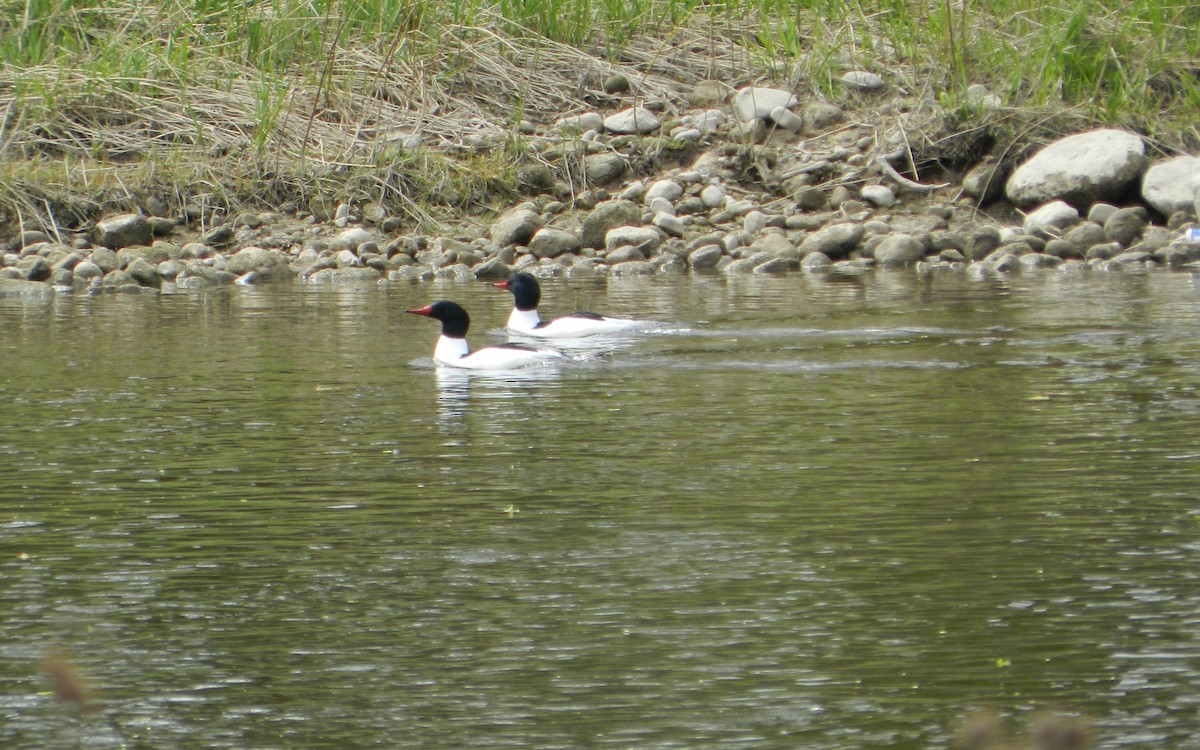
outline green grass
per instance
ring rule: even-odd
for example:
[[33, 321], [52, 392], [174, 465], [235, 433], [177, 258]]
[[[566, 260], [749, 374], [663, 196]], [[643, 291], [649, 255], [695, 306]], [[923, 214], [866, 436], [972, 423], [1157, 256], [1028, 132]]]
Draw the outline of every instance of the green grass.
[[[588, 70], [620, 65], [654, 93], [656, 76], [686, 85], [707, 76], [794, 86], [802, 96], [837, 97], [836, 77], [852, 68], [874, 69], [912, 93], [969, 119], [989, 116], [966, 105], [966, 86], [982, 83], [1017, 110], [1069, 110], [1090, 122], [1135, 128], [1167, 151], [1200, 149], [1200, 5], [1184, 0], [773, 0], [0, 0], [0, 173], [0, 223], [16, 219], [11, 204], [27, 175], [53, 173], [56, 162], [64, 189], [95, 192], [76, 178], [135, 162], [177, 166], [193, 159], [224, 159], [231, 174], [295, 174], [290, 182], [302, 187], [309, 172], [346, 175], [346, 185], [379, 168], [378, 159], [406, 134], [419, 130], [445, 146], [483, 120], [515, 133], [521, 116], [543, 121], [584, 104], [575, 88]], [[436, 173], [462, 183], [447, 193], [473, 200], [512, 183], [512, 164], [490, 163], [483, 170], [470, 149], [441, 148], [431, 158], [446, 162]], [[792, 76], [765, 76], [767, 70], [793, 70]], [[394, 166], [417, 168], [408, 154]], [[187, 193], [181, 180], [172, 194]]]
[[0, 4], [0, 51], [10, 74], [43, 66], [75, 68], [100, 76], [118, 72], [127, 77], [182, 69], [186, 81], [243, 76], [247, 67], [261, 74], [302, 77], [319, 68], [338, 47], [393, 48], [400, 37], [410, 40], [405, 53], [416, 54], [466, 27], [480, 25], [521, 40], [543, 39], [584, 48], [601, 49], [616, 60], [631, 38], [646, 34], [663, 37], [688, 26], [730, 35], [729, 43], [747, 46], [747, 54], [787, 59], [837, 47], [841, 65], [919, 66], [941, 87], [963, 82], [984, 82], [1001, 91], [1042, 104], [1096, 104], [1098, 111], [1117, 117], [1122, 105], [1147, 105], [1146, 82], [1167, 77], [1179, 85], [1195, 82], [1199, 51], [1200, 6], [1180, 0], [1087, 0], [1044, 3], [1037, 0], [921, 0], [517, 0], [433, 2], [429, 0], [226, 0], [102, 2], [98, 0], [9, 0]]

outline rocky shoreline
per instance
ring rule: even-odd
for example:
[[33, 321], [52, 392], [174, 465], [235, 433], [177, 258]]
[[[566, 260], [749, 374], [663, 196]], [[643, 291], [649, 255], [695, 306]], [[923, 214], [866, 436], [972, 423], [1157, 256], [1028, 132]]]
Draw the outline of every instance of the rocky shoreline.
[[[377, 204], [289, 206], [274, 212], [245, 212], [229, 218], [201, 208], [173, 216], [161, 200], [148, 199], [138, 213], [113, 215], [75, 233], [28, 230], [7, 242], [0, 260], [0, 296], [170, 291], [287, 280], [310, 284], [387, 283], [445, 278], [503, 278], [520, 269], [541, 274], [707, 274], [860, 273], [879, 267], [909, 267], [919, 272], [958, 271], [981, 275], [1044, 271], [1196, 268], [1200, 261], [1200, 157], [1150, 158], [1143, 137], [1110, 128], [1082, 132], [1048, 144], [1015, 164], [985, 155], [963, 170], [930, 184], [916, 175], [902, 135], [885, 136], [850, 109], [823, 103], [803, 105], [788, 90], [746, 87], [735, 92], [712, 81], [697, 85], [684, 106], [653, 100], [617, 111], [577, 113], [541, 129], [524, 123], [533, 157], [520, 167], [517, 178], [528, 198], [486, 222], [463, 220], [456, 229], [434, 234], [404, 233], [404, 221]], [[903, 106], [872, 98], [883, 80], [862, 72], [847, 74], [842, 83], [863, 107]], [[645, 138], [671, 144], [677, 163], [647, 170], [636, 158]], [[974, 92], [979, 107], [1000, 106], [986, 91]]]

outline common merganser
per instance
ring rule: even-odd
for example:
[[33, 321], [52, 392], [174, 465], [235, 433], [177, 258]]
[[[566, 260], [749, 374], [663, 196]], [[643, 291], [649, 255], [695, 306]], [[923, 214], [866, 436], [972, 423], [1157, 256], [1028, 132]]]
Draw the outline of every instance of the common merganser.
[[407, 309], [407, 313], [420, 315], [442, 321], [442, 331], [434, 350], [433, 360], [438, 364], [457, 368], [491, 370], [512, 369], [538, 364], [546, 364], [565, 358], [561, 353], [544, 349], [537, 349], [517, 344], [506, 344], [486, 347], [471, 353], [466, 338], [470, 323], [468, 313], [459, 305], [450, 301], [438, 301], [424, 307]]
[[506, 281], [494, 283], [494, 287], [510, 291], [514, 297], [514, 307], [507, 321], [507, 328], [511, 331], [529, 336], [573, 338], [616, 333], [647, 325], [648, 321], [609, 317], [590, 312], [580, 312], [546, 321], [541, 320], [537, 310], [541, 295], [539, 283], [535, 277], [525, 272], [519, 272]]

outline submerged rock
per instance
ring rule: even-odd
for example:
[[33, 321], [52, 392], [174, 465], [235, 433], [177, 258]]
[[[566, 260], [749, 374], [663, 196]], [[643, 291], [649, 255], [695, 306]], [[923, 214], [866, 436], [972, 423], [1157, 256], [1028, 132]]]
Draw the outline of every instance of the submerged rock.
[[31, 281], [24, 279], [16, 279], [0, 277], [0, 297], [40, 298], [53, 296], [54, 290], [51, 285], [37, 281]]

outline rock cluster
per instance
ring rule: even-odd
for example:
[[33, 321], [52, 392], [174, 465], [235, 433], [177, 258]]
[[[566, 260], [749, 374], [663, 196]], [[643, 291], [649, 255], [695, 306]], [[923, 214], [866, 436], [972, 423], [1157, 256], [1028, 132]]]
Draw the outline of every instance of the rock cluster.
[[[997, 164], [984, 164], [964, 175], [960, 184], [928, 185], [903, 176], [884, 155], [871, 129], [844, 124], [841, 109], [825, 103], [803, 105], [789, 90], [747, 86], [728, 97], [719, 86], [696, 94], [700, 107], [673, 115], [651, 102], [610, 113], [586, 112], [561, 119], [534, 141], [544, 155], [579, 159], [583, 184], [563, 185], [552, 174], [529, 182], [540, 186], [535, 197], [508, 209], [487, 225], [445, 235], [405, 234], [381, 206], [310, 206], [293, 212], [246, 214], [199, 231], [192, 227], [196, 216], [163, 217], [160, 204], [99, 221], [88, 235], [53, 237], [31, 230], [8, 242], [0, 259], [0, 294], [45, 294], [61, 291], [189, 289], [217, 285], [293, 278], [310, 284], [378, 283], [439, 278], [499, 278], [534, 266], [544, 273], [591, 274], [861, 272], [874, 267], [913, 267], [919, 270], [963, 269], [975, 275], [1054, 268], [1111, 269], [1184, 266], [1200, 261], [1200, 156], [1150, 160], [1140, 136], [1111, 128], [1076, 134], [1044, 147], [1006, 177]], [[650, 175], [629, 175], [630, 151], [643, 136], [693, 144], [691, 162]], [[1024, 215], [1006, 224], [985, 219], [961, 195], [981, 200], [1001, 193]], [[856, 96], [874, 96], [887, 85], [873, 73], [855, 72], [841, 81]]]

